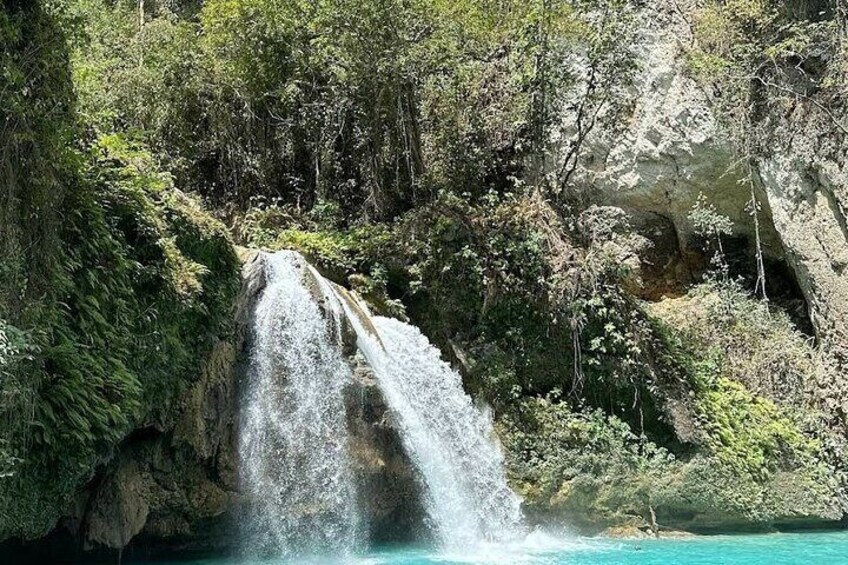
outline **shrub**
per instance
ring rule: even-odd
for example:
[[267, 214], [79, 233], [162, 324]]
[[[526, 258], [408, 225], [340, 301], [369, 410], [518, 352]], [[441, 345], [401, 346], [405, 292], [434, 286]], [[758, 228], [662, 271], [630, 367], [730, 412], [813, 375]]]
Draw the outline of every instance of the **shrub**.
[[835, 430], [841, 417], [833, 408], [844, 395], [835, 365], [793, 326], [785, 313], [753, 298], [735, 281], [711, 280], [696, 287], [685, 297], [665, 300], [649, 308], [676, 341], [675, 355], [691, 386], [701, 442], [730, 473], [743, 473], [759, 484], [765, 484], [786, 470], [805, 469], [822, 498], [830, 495], [833, 505], [845, 506], [840, 485], [845, 483], [843, 440]]
[[838, 24], [832, 2], [808, 2], [804, 0], [785, 2], [774, 0], [712, 0], [699, 4], [691, 15], [693, 40], [688, 56], [694, 76], [704, 84], [713, 85], [714, 101], [722, 121], [745, 158], [770, 151], [776, 131], [774, 117], [778, 123], [792, 114], [786, 110], [800, 102], [811, 115], [803, 116], [806, 126], [827, 131], [834, 128], [834, 119], [825, 106], [844, 95], [845, 68]]
[[626, 423], [597, 409], [574, 412], [567, 405], [554, 399], [528, 398], [515, 403], [514, 408], [502, 418], [498, 425], [498, 431], [507, 453], [507, 466], [511, 483], [524, 498], [525, 509], [536, 519], [556, 519], [583, 530], [596, 532], [608, 526], [626, 524], [643, 525], [648, 518], [655, 503], [653, 499], [677, 470], [678, 464], [672, 454], [634, 433]]

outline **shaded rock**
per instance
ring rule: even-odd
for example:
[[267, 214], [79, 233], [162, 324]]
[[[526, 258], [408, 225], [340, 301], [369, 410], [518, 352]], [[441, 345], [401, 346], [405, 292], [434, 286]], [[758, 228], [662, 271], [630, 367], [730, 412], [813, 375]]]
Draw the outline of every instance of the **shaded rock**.
[[623, 281], [625, 288], [634, 294], [643, 298], [658, 298], [668, 294], [680, 294], [691, 281], [691, 272], [681, 257], [674, 225], [666, 218], [657, 214], [624, 209], [616, 206], [597, 206], [593, 205], [580, 214], [577, 220], [577, 226], [582, 238], [590, 245], [626, 269], [628, 275]]
[[645, 539], [657, 537], [649, 530], [644, 527], [639, 527], [631, 525], [625, 525], [621, 526], [613, 526], [608, 528], [601, 532], [600, 536], [615, 539]]
[[657, 300], [665, 296], [677, 296], [683, 294], [694, 279], [693, 271], [703, 268], [701, 256], [688, 253], [678, 237], [678, 231], [673, 221], [668, 217], [658, 213], [633, 209], [625, 209], [630, 225], [634, 232], [650, 243], [637, 250], [640, 261], [640, 287], [631, 290], [638, 296], [648, 300]]
[[172, 442], [174, 446], [190, 448], [201, 460], [214, 462], [218, 477], [228, 488], [235, 489], [237, 485], [237, 475], [234, 432], [237, 409], [234, 373], [236, 354], [233, 344], [228, 341], [220, 341], [214, 347], [208, 358], [200, 380], [184, 395], [182, 417], [174, 428]]
[[229, 341], [219, 341], [213, 348], [196, 383], [182, 396], [180, 415], [174, 428], [163, 433], [156, 430], [139, 430], [129, 437], [92, 492], [83, 523], [82, 532], [86, 546], [101, 545], [113, 548], [123, 548], [138, 534], [144, 541], [142, 545], [154, 548], [161, 546], [163, 539], [169, 539], [168, 548], [188, 550], [225, 547], [229, 542], [220, 533], [227, 529], [227, 513], [238, 499], [237, 485], [236, 416], [235, 349]]
[[370, 539], [376, 542], [392, 542], [419, 539], [426, 534], [424, 523], [424, 510], [421, 504], [421, 483], [412, 464], [402, 447], [402, 443], [382, 395], [376, 384], [372, 370], [358, 354], [351, 360], [354, 368], [354, 381], [346, 390], [345, 401], [351, 440], [350, 450], [358, 479], [358, 491], [360, 508], [364, 508], [369, 519]]
[[89, 508], [86, 520], [85, 540], [89, 544], [101, 544], [111, 548], [121, 548], [128, 544], [133, 537], [140, 532], [146, 523], [149, 512], [150, 484], [146, 477], [141, 474], [136, 462], [131, 459], [120, 463], [98, 490]]

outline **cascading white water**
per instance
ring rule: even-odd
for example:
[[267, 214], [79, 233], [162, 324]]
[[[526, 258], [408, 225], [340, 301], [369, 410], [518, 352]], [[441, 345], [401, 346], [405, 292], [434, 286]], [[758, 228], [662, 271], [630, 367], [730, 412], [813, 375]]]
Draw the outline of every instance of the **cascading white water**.
[[[358, 346], [375, 372], [377, 383], [393, 416], [404, 448], [421, 476], [425, 510], [439, 539], [446, 548], [465, 548], [481, 542], [515, 540], [524, 532], [519, 500], [506, 484], [501, 453], [493, 439], [491, 421], [475, 408], [463, 390], [460, 376], [441, 360], [438, 350], [414, 327], [392, 319], [371, 316], [357, 297], [323, 279], [300, 255], [288, 251], [264, 256], [266, 284], [254, 313], [251, 366], [242, 413], [240, 455], [244, 488], [250, 499], [245, 541], [256, 552], [297, 555], [312, 553], [350, 554], [362, 545], [364, 525], [358, 511], [354, 469], [348, 451], [348, 433], [343, 390], [353, 377], [341, 351], [341, 320], [346, 317], [356, 332]], [[306, 275], [316, 280], [329, 308], [325, 313], [303, 282]]]
[[366, 308], [351, 295], [339, 288], [339, 299], [357, 333], [359, 347], [374, 370], [381, 390], [397, 422], [403, 444], [425, 483], [425, 504], [428, 515], [442, 544], [449, 548], [466, 548], [479, 542], [516, 540], [524, 533], [520, 501], [507, 485], [503, 468], [503, 456], [493, 440], [491, 422], [473, 406], [470, 398], [463, 390], [460, 376], [442, 360], [439, 353], [416, 328], [393, 319], [369, 316]]
[[302, 282], [307, 263], [296, 253], [282, 252], [264, 256], [266, 284], [255, 310], [250, 374], [243, 406], [239, 449], [244, 489], [251, 499], [249, 514], [244, 521], [248, 550], [268, 553], [298, 555], [317, 553], [349, 554], [359, 548], [362, 528], [356, 506], [356, 489], [347, 450], [348, 437], [342, 388], [351, 380], [351, 372], [337, 344], [333, 343], [319, 306]]
[[386, 349], [388, 363], [381, 378], [390, 405], [395, 404], [411, 449], [425, 477], [432, 502], [432, 513], [443, 539], [454, 545], [471, 541], [514, 540], [523, 530], [520, 500], [507, 485], [502, 454], [494, 441], [491, 421], [472, 405], [471, 398], [464, 392], [460, 375], [441, 359], [440, 354], [416, 328], [393, 319], [379, 317], [372, 320]]

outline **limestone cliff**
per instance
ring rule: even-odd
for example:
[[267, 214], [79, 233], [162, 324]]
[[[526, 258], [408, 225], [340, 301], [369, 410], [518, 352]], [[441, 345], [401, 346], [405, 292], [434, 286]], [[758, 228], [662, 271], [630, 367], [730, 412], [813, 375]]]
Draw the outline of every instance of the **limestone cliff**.
[[652, 240], [655, 247], [643, 257], [650, 282], [645, 292], [651, 299], [684, 288], [694, 272], [704, 267], [688, 215], [700, 194], [733, 222], [735, 247], [751, 259], [756, 241], [755, 227], [749, 208], [751, 192], [744, 180], [753, 179], [754, 194], [760, 205], [759, 228], [763, 254], [777, 263], [787, 263], [803, 294], [817, 335], [844, 357], [848, 341], [848, 280], [844, 271], [848, 262], [848, 224], [845, 213], [848, 202], [848, 171], [844, 162], [845, 140], [835, 125], [831, 136], [813, 138], [807, 134], [805, 113], [810, 106], [799, 102], [787, 116], [772, 119], [776, 141], [767, 154], [757, 157], [748, 171], [731, 144], [713, 108], [711, 94], [690, 76], [684, 55], [691, 37], [688, 23], [670, 3], [661, 2], [644, 12], [639, 74], [634, 83], [633, 104], [622, 132], [597, 131], [590, 139], [582, 161], [581, 179], [599, 200], [629, 212], [632, 226]]

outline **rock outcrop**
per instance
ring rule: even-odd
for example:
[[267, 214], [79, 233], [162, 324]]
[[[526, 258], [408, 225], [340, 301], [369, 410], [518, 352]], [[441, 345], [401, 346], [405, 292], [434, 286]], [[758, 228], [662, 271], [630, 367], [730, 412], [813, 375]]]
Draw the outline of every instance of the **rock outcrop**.
[[686, 73], [685, 41], [691, 31], [677, 13], [662, 2], [645, 10], [643, 43], [639, 46], [641, 71], [634, 83], [634, 103], [622, 132], [614, 134], [601, 128], [589, 139], [579, 172], [580, 181], [595, 190], [597, 201], [624, 209], [629, 215], [632, 227], [655, 244], [643, 257], [646, 299], [682, 291], [696, 273], [706, 266], [688, 215], [702, 192], [715, 209], [732, 220], [734, 235], [730, 244], [754, 266], [755, 226], [750, 213], [751, 190], [747, 179], [753, 179], [759, 206], [759, 233], [765, 258], [791, 267], [781, 273], [789, 286], [800, 285], [816, 334], [845, 359], [848, 346], [848, 215], [848, 169], [845, 162], [845, 138], [836, 129], [831, 136], [810, 136], [805, 121], [809, 108], [799, 102], [790, 115], [775, 119], [775, 143], [768, 156], [758, 158], [749, 171], [743, 169], [713, 110], [709, 93]]
[[352, 443], [349, 447], [358, 481], [359, 505], [370, 519], [369, 538], [376, 543], [408, 541], [411, 534], [421, 529], [425, 514], [421, 503], [418, 476], [402, 447], [401, 440], [374, 377], [373, 371], [358, 353], [352, 359], [354, 370], [354, 381], [346, 392], [345, 403]]
[[170, 549], [224, 549], [229, 542], [225, 534], [230, 512], [238, 501], [238, 476], [236, 456], [237, 393], [236, 350], [230, 341], [220, 341], [213, 348], [201, 373], [201, 377], [183, 396], [180, 416], [174, 428], [166, 430], [144, 429], [136, 431], [125, 443], [91, 492], [88, 505], [82, 519], [80, 533], [87, 547], [124, 548], [139, 535], [141, 544], [154, 548], [166, 539]]
[[819, 338], [833, 351], [844, 366], [848, 366], [848, 257], [848, 170], [844, 161], [845, 149], [832, 142], [806, 138], [801, 135], [790, 137], [791, 141], [773, 151], [772, 156], [759, 159], [758, 170], [770, 204], [774, 223], [808, 304], [812, 322]]

